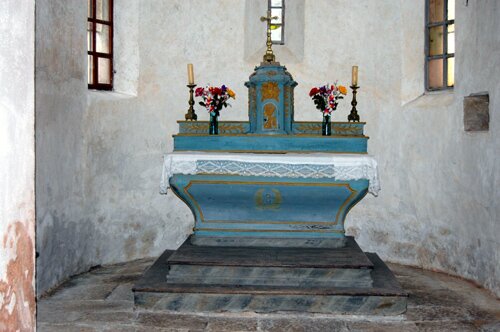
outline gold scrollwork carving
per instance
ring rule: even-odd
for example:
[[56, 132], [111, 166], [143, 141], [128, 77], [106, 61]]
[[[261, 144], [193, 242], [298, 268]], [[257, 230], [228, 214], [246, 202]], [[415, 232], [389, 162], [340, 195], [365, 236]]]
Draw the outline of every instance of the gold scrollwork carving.
[[208, 123], [193, 123], [195, 122], [187, 124], [185, 128], [185, 129], [187, 133], [203, 133], [207, 132], [209, 127]]
[[219, 126], [219, 130], [222, 134], [227, 133], [244, 133], [245, 130], [242, 124], [230, 124], [220, 123]]
[[[354, 135], [363, 135], [363, 131], [361, 127], [356, 126], [342, 125], [332, 125], [332, 130], [334, 134], [339, 135], [351, 136]], [[296, 128], [299, 132], [307, 134], [317, 134], [321, 129], [321, 123], [317, 122], [315, 123], [311, 122], [309, 123], [305, 123], [297, 124]]]
[[304, 133], [316, 133], [321, 130], [321, 123], [306, 123], [308, 124], [303, 123], [305, 124], [300, 124], [296, 127], [299, 132]]
[[291, 87], [289, 86], [285, 86], [284, 89], [284, 106], [285, 118], [288, 118], [290, 111], [290, 104], [289, 100], [291, 91]]
[[[240, 123], [229, 123], [219, 122], [219, 132], [222, 134], [241, 134], [245, 133], [245, 128], [244, 124]], [[188, 134], [204, 134], [208, 132], [208, 128], [209, 126], [208, 122], [191, 122], [193, 123], [188, 123], [183, 126], [183, 130]]]
[[362, 129], [358, 127], [347, 127], [337, 126], [333, 126], [334, 133], [335, 132], [336, 132], [340, 134], [353, 135], [362, 135]]
[[254, 87], [250, 87], [249, 90], [249, 94], [248, 105], [250, 114], [250, 118], [252, 119], [256, 117], [256, 98], [257, 100], [256, 93], [256, 88]]
[[279, 98], [280, 90], [277, 82], [267, 82], [262, 84], [261, 91], [261, 101], [263, 101], [269, 99], [273, 99], [279, 102]]

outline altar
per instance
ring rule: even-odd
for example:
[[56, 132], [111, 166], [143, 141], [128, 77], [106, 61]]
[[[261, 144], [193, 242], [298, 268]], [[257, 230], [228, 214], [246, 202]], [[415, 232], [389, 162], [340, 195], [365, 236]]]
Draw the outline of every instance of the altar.
[[[245, 85], [248, 89], [248, 121], [196, 121], [192, 105], [184, 121], [178, 121], [179, 131], [174, 137], [173, 152], [165, 154], [160, 189], [161, 193], [172, 192], [191, 209], [194, 219], [193, 233], [174, 253], [166, 251], [134, 286], [135, 306], [152, 310], [216, 312], [233, 311], [269, 312], [292, 311], [298, 312], [396, 315], [405, 312], [407, 294], [402, 290], [392, 273], [376, 254], [364, 253], [353, 238], [345, 235], [344, 221], [349, 211], [369, 193], [376, 196], [380, 189], [376, 159], [367, 154], [368, 137], [364, 135], [364, 124], [356, 113], [351, 113], [353, 122], [332, 122], [328, 131], [321, 122], [294, 122], [294, 88], [297, 84], [285, 67], [276, 62], [269, 41], [268, 28], [268, 47], [264, 60], [254, 71]], [[190, 82], [191, 95], [195, 84]]]
[[[283, 154], [218, 153], [217, 152], [174, 152], [165, 156], [163, 176], [161, 191], [166, 194], [168, 187], [192, 209], [195, 217], [194, 239], [208, 243], [201, 237], [224, 237], [227, 244], [229, 237], [238, 237], [238, 242], [243, 245], [247, 237], [252, 237], [253, 245], [262, 238], [329, 239], [332, 245], [335, 241], [341, 246], [345, 240], [344, 231], [344, 218], [350, 208], [368, 192], [376, 195], [379, 189], [375, 159], [366, 155], [332, 154], [323, 153]], [[269, 243], [267, 239], [262, 244]]]

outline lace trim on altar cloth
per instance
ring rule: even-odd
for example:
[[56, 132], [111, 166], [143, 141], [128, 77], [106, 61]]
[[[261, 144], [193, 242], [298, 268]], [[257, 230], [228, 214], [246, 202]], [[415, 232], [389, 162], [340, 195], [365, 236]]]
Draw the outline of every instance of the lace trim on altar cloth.
[[343, 161], [337, 165], [333, 159], [331, 163], [324, 164], [273, 162], [259, 162], [224, 160], [174, 160], [167, 155], [164, 162], [160, 193], [166, 194], [169, 187], [169, 180], [172, 175], [176, 174], [195, 175], [193, 174], [227, 175], [253, 176], [270, 177], [311, 178], [317, 179], [322, 178], [326, 178], [344, 181], [365, 179], [369, 181], [369, 192], [375, 196], [377, 196], [380, 189], [376, 162], [373, 158], [366, 163], [366, 157], [361, 161], [354, 159], [352, 163]]

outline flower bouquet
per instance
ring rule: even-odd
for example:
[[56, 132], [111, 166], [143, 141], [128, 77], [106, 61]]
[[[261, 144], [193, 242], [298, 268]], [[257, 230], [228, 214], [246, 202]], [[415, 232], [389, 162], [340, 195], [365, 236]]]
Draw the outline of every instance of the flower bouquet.
[[218, 118], [220, 110], [224, 107], [231, 106], [227, 102], [229, 98], [235, 98], [235, 94], [234, 91], [224, 85], [219, 87], [208, 86], [204, 88], [199, 86], [195, 91], [195, 97], [201, 97], [203, 101], [198, 102], [200, 105], [206, 108], [210, 115], [210, 119], [209, 134], [218, 134]]
[[347, 88], [344, 86], [335, 84], [329, 85], [328, 84], [320, 87], [314, 87], [310, 90], [309, 95], [313, 100], [316, 107], [318, 109], [323, 113], [323, 117], [322, 134], [326, 136], [331, 136], [331, 114], [336, 110], [338, 105], [338, 101], [343, 98], [343, 96], [347, 94]]

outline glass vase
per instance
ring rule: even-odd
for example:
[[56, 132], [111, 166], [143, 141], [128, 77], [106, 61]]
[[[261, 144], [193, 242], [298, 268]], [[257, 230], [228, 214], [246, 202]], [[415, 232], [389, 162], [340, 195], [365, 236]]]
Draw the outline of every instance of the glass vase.
[[218, 116], [215, 114], [210, 113], [209, 133], [211, 135], [217, 135], [219, 134], [218, 127]]
[[328, 114], [323, 116], [322, 129], [322, 135], [325, 136], [330, 136], [332, 135], [331, 128], [331, 116]]

